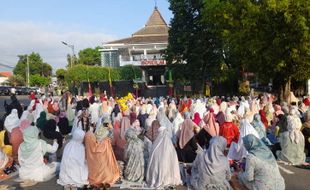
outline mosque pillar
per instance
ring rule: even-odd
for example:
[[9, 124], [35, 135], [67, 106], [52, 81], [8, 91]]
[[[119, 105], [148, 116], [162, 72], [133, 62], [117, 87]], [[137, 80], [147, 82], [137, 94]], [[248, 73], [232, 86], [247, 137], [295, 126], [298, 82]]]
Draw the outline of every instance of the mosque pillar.
[[146, 82], [146, 75], [145, 70], [142, 70], [142, 81], [145, 82]]

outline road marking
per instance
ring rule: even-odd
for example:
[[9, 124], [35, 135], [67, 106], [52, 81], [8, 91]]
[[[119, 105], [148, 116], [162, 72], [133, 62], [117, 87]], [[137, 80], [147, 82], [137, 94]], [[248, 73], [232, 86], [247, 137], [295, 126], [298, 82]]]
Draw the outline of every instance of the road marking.
[[277, 166], [284, 172], [288, 174], [293, 174], [295, 173], [279, 165]]

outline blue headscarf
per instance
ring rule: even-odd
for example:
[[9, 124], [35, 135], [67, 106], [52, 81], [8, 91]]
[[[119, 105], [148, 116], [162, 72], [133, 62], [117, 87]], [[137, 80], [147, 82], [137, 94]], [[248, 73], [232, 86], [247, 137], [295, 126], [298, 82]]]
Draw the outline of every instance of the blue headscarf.
[[[260, 114], [255, 114], [253, 119], [253, 123], [252, 121], [254, 128], [260, 127], [263, 131], [266, 131], [265, 128], [264, 124], [262, 123]], [[264, 136], [266, 136], [265, 134]]]
[[268, 138], [266, 137], [267, 133], [266, 135], [266, 130], [264, 124], [262, 123], [260, 114], [255, 114], [254, 117], [252, 124], [253, 126], [256, 130], [257, 131], [260, 138], [265, 144], [266, 145], [271, 146], [269, 145], [273, 145], [272, 144]]
[[224, 169], [229, 167], [228, 164], [229, 163], [227, 157], [224, 155], [224, 151], [227, 145], [227, 142], [225, 138], [221, 136], [215, 136], [210, 140], [210, 144], [208, 149], [205, 151], [205, 155], [204, 159], [205, 163], [206, 171], [208, 175], [213, 175], [220, 172], [226, 170]]
[[154, 102], [154, 103], [157, 107], [158, 108], [160, 104], [160, 101], [158, 97], [157, 96]]
[[268, 147], [259, 139], [253, 135], [251, 134], [244, 136], [243, 138], [243, 142], [244, 146], [249, 153], [260, 159], [269, 163], [276, 163], [276, 161], [272, 153]]

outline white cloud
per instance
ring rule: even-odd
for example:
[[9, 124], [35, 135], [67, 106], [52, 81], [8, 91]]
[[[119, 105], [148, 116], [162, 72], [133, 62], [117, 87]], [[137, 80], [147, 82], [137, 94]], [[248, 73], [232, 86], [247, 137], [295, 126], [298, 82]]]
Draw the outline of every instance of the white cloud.
[[24, 54], [28, 54], [32, 52], [37, 52], [40, 54], [44, 61], [52, 65], [54, 71], [59, 68], [65, 67], [67, 63], [66, 59], [66, 55], [72, 52], [70, 48], [62, 44], [61, 41], [65, 41], [69, 44], [74, 44], [75, 48], [75, 54], [77, 54], [79, 50], [89, 47], [94, 47], [100, 45], [105, 42], [117, 39], [114, 36], [105, 34], [100, 32], [91, 32], [83, 30], [83, 26], [72, 25], [72, 26], [67, 25], [63, 26], [58, 24], [48, 23], [18, 22], [0, 22], [0, 63], [5, 63], [11, 65], [15, 65], [17, 61], [17, 55]]

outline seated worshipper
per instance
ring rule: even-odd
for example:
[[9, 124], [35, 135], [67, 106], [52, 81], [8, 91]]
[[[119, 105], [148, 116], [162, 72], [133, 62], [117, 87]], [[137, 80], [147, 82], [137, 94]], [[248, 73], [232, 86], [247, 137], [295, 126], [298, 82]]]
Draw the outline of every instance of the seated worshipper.
[[247, 156], [247, 152], [243, 144], [243, 137], [244, 137], [249, 134], [251, 134], [258, 138], [259, 138], [259, 136], [257, 132], [247, 119], [242, 119], [240, 123], [240, 136], [238, 142], [239, 143], [232, 142], [231, 147], [230, 145], [229, 151], [227, 156], [229, 160], [233, 160], [240, 161]]
[[23, 132], [26, 128], [30, 126], [31, 122], [30, 120], [24, 119], [26, 120], [22, 120], [19, 126], [19, 127], [14, 128], [12, 131], [10, 141], [12, 145], [12, 154], [14, 161], [18, 162], [18, 150], [20, 145], [23, 141]]
[[18, 115], [18, 113], [16, 109], [12, 109], [10, 114], [5, 118], [4, 122], [4, 126], [7, 131], [7, 132], [11, 133], [12, 129], [19, 126], [20, 121]]
[[133, 129], [137, 130], [138, 134], [139, 133], [140, 135], [143, 130], [140, 125], [140, 123], [138, 119], [136, 119], [132, 124], [130, 127], [131, 128], [135, 128]]
[[75, 117], [75, 98], [72, 98], [70, 102], [70, 105], [69, 103], [66, 111], [67, 118], [69, 122], [69, 126], [72, 127], [73, 127], [73, 125]]
[[147, 117], [148, 119], [148, 114], [146, 112], [147, 107], [146, 104], [143, 104], [141, 108], [140, 112], [137, 118], [139, 121], [142, 128], [144, 129], [146, 128], [145, 124], [146, 122]]
[[178, 112], [176, 105], [174, 100], [172, 100], [169, 105], [168, 108], [168, 117], [171, 122], [173, 122], [176, 117], [176, 116]]
[[137, 118], [136, 107], [134, 104], [131, 108], [129, 116], [130, 122], [130, 126]]
[[113, 149], [116, 159], [122, 161], [123, 159], [124, 149], [126, 142], [126, 140], [121, 138], [120, 134], [121, 130], [121, 125], [122, 113], [119, 112], [114, 118], [113, 127], [114, 127], [113, 131], [113, 135], [112, 144]]
[[219, 125], [216, 121], [215, 115], [213, 110], [212, 107], [209, 111], [209, 113], [203, 118], [203, 122], [201, 122], [201, 126], [203, 127], [196, 136], [197, 141], [200, 146], [207, 149], [209, 145], [209, 142], [212, 137], [220, 135], [219, 134]]
[[127, 130], [126, 135], [126, 145], [124, 155], [125, 164], [124, 177], [126, 180], [134, 182], [142, 182], [144, 178], [144, 151], [144, 142], [137, 136], [141, 133], [140, 132], [134, 128], [131, 128]]
[[285, 185], [284, 180], [280, 173], [277, 163], [272, 153], [266, 145], [259, 139], [251, 134], [244, 137], [243, 140], [245, 148], [248, 152], [246, 160], [245, 170], [238, 174], [239, 181], [250, 190], [262, 190], [266, 189], [281, 190], [285, 190]]
[[119, 105], [116, 103], [114, 106], [114, 107], [111, 113], [111, 116], [113, 123], [116, 116], [117, 118], [118, 113], [122, 112], [121, 111]]
[[174, 147], [171, 140], [171, 134], [166, 127], [162, 126], [158, 129], [158, 135], [155, 141], [153, 142], [151, 154], [150, 154], [148, 166], [146, 174], [146, 183], [148, 187], [153, 188], [162, 188], [168, 186], [176, 186], [182, 184], [180, 174], [180, 170], [177, 155]]
[[281, 151], [278, 151], [277, 154], [278, 159], [287, 163], [294, 165], [299, 165], [304, 163], [305, 161], [305, 155], [304, 151], [305, 145], [305, 139], [301, 131], [302, 124], [300, 120], [297, 116], [291, 115], [287, 117], [288, 129], [288, 131], [281, 133], [279, 141], [280, 141]]
[[4, 128], [4, 124], [3, 120], [0, 120], [0, 149], [6, 154], [10, 156], [12, 155], [12, 147], [10, 143], [9, 134], [7, 130], [5, 129]]
[[99, 120], [100, 106], [101, 105], [96, 102], [95, 101], [95, 96], [91, 96], [89, 99], [90, 106], [89, 107], [89, 113], [91, 117], [90, 119], [90, 123], [96, 125], [96, 124]]
[[55, 100], [52, 106], [53, 110], [54, 111], [49, 114], [58, 115], [60, 112], [59, 103], [57, 99], [57, 101]]
[[195, 190], [228, 189], [226, 190], [232, 189], [229, 182], [231, 177], [230, 169], [228, 160], [226, 156], [224, 155], [224, 151], [226, 147], [226, 139], [220, 136], [216, 136], [211, 139], [209, 148], [199, 153], [198, 154], [193, 164], [191, 171], [190, 182]]
[[239, 139], [239, 130], [237, 126], [233, 123], [233, 115], [229, 112], [229, 108], [225, 116], [225, 123], [221, 126], [220, 127], [220, 131], [219, 135], [224, 137], [227, 141], [227, 147], [230, 147], [231, 143], [233, 142], [237, 143]]
[[88, 178], [89, 184], [97, 188], [101, 188], [102, 187], [107, 188], [114, 184], [119, 178], [120, 174], [117, 162], [113, 151], [109, 134], [110, 134], [109, 128], [112, 128], [109, 120], [107, 118], [96, 130], [94, 134], [91, 130], [86, 133], [85, 138], [86, 157], [88, 166]]
[[259, 111], [260, 117], [261, 115], [261, 120], [267, 130], [268, 126], [268, 121], [266, 115], [266, 113], [263, 109]]
[[263, 123], [262, 122], [259, 114], [255, 114], [254, 117], [252, 124], [253, 128], [254, 127], [258, 134], [260, 139], [268, 146], [272, 144], [271, 143], [267, 137], [266, 136], [266, 129]]
[[[199, 99], [197, 100], [196, 101], [194, 105], [192, 105], [192, 106], [190, 110], [191, 110], [191, 117], [194, 117], [195, 119], [195, 114], [197, 113], [199, 114], [199, 118], [203, 118], [204, 114], [207, 110], [206, 111], [206, 106], [204, 102], [201, 102], [203, 101]], [[195, 123], [198, 125], [199, 127], [199, 123]], [[197, 115], [196, 118], [198, 117]]]
[[57, 125], [59, 129], [59, 131], [62, 135], [66, 136], [67, 135], [72, 131], [72, 127], [69, 126], [69, 121], [66, 116], [65, 112], [61, 112], [58, 117], [58, 121]]
[[194, 115], [194, 119], [192, 121], [198, 126], [199, 126], [202, 119], [201, 119], [199, 114], [197, 111]]
[[39, 118], [36, 120], [36, 124], [38, 128], [42, 131], [44, 131], [44, 128], [46, 124], [47, 120], [47, 115], [45, 111], [42, 111], [40, 114]]
[[113, 140], [115, 143], [115, 147], [117, 151], [116, 152], [117, 156], [117, 160], [122, 161], [123, 161], [123, 155], [126, 143], [126, 139], [125, 136], [126, 132], [130, 127], [129, 110], [126, 110], [122, 118], [121, 115], [119, 115], [120, 119], [120, 127], [119, 131], [117, 128], [117, 124], [115, 129], [115, 131], [114, 129], [115, 134], [113, 134]]
[[51, 119], [47, 121], [45, 127], [44, 126], [43, 136], [49, 140], [53, 140], [56, 139], [59, 146], [58, 145], [58, 149], [61, 149], [63, 144], [63, 137], [60, 132], [59, 132], [55, 129], [57, 128], [56, 124], [56, 121], [53, 119]]
[[91, 126], [89, 115], [89, 113], [87, 109], [85, 108], [83, 108], [81, 113], [78, 117], [77, 125], [76, 127], [80, 128], [85, 132], [89, 131], [89, 130]]
[[152, 145], [156, 138], [157, 138], [158, 134], [158, 129], [160, 128], [160, 124], [158, 120], [154, 120], [149, 128], [146, 130], [144, 138], [144, 153], [145, 169], [146, 172], [148, 164], [150, 154], [151, 154], [152, 149]]
[[148, 117], [145, 122], [145, 131], [149, 130], [147, 129], [151, 127], [153, 121], [156, 120], [157, 113], [157, 109], [154, 104], [154, 106], [152, 106], [153, 105], [147, 104], [151, 106], [148, 106], [151, 107]]
[[185, 112], [184, 115], [185, 119], [183, 123], [181, 124], [180, 128], [181, 128], [178, 135], [178, 141], [176, 149], [178, 157], [179, 162], [191, 163], [195, 160], [196, 156], [197, 144], [194, 131], [195, 129], [196, 124], [190, 119], [190, 115], [189, 112]]
[[19, 171], [19, 178], [24, 181], [31, 181], [38, 182], [47, 181], [54, 177], [56, 171], [57, 163], [53, 162], [49, 164], [45, 164], [43, 157], [46, 153], [56, 153], [58, 146], [56, 138], [52, 145], [47, 144], [44, 140], [39, 139], [38, 134], [39, 136], [39, 131], [37, 127], [34, 126], [30, 126], [24, 130], [23, 135], [24, 142], [20, 146], [18, 152], [18, 158], [20, 166]]
[[33, 121], [34, 118], [33, 111], [32, 107], [34, 103], [34, 101], [30, 102], [30, 105], [27, 106], [23, 112], [21, 117], [20, 120], [21, 121], [25, 119], [27, 119]]
[[0, 149], [0, 181], [7, 179], [11, 176], [8, 175], [14, 172], [17, 171], [16, 165], [14, 163], [12, 158], [7, 155]]
[[101, 112], [102, 117], [101, 115], [101, 121], [103, 121], [108, 118], [109, 118], [112, 110], [112, 107], [110, 106], [108, 101], [107, 100], [103, 100], [105, 101], [102, 101]]
[[169, 135], [173, 141], [173, 125], [170, 121], [165, 113], [165, 109], [164, 107], [160, 107], [158, 110], [157, 117], [156, 115], [158, 122], [159, 120], [160, 125], [166, 127], [169, 133]]
[[225, 112], [227, 108], [227, 102], [222, 102], [220, 105], [219, 112], [216, 116], [216, 120], [219, 124], [220, 126], [224, 124], [225, 122]]
[[[287, 125], [288, 125], [287, 121], [288, 113], [286, 113], [278, 115], [278, 120], [279, 120], [277, 124], [277, 125], [279, 128], [279, 133], [282, 133], [287, 131]], [[284, 108], [283, 110], [285, 111], [289, 108]], [[274, 134], [277, 136], [280, 134]]]
[[305, 116], [305, 122], [303, 124], [302, 129], [303, 127], [302, 132], [303, 133], [305, 140], [305, 148], [307, 151], [307, 157], [310, 157], [310, 111], [308, 111]]
[[177, 144], [177, 133], [178, 133], [180, 129], [180, 125], [184, 122], [184, 118], [182, 116], [180, 112], [178, 112], [172, 124], [173, 126], [172, 132], [173, 138], [173, 144]]
[[74, 130], [72, 136], [72, 138], [65, 147], [64, 150], [60, 166], [59, 180], [58, 178], [57, 183], [63, 186], [70, 186], [80, 188], [87, 184], [88, 184], [88, 169], [85, 154], [85, 147], [83, 143], [84, 139], [85, 133], [84, 131], [78, 128], [79, 129]]

